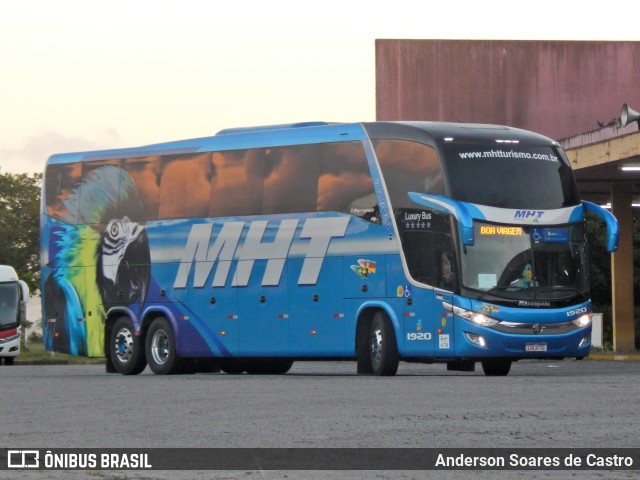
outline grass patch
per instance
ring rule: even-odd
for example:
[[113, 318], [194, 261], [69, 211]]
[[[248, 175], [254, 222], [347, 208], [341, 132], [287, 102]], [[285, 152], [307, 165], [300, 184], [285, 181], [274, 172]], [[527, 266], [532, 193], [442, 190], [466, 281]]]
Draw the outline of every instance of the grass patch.
[[29, 342], [26, 346], [22, 346], [19, 356], [15, 360], [15, 365], [24, 364], [104, 364], [105, 358], [90, 358], [65, 354], [56, 352], [51, 352], [47, 351], [42, 343]]

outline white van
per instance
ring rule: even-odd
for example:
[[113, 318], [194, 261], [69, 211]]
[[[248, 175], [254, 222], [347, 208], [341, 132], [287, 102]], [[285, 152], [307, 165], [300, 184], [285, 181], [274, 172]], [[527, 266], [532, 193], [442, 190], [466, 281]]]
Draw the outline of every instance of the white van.
[[3, 361], [5, 365], [12, 365], [15, 358], [20, 354], [20, 323], [26, 319], [26, 307], [29, 297], [29, 289], [25, 282], [19, 279], [13, 267], [4, 265], [0, 265], [0, 365]]

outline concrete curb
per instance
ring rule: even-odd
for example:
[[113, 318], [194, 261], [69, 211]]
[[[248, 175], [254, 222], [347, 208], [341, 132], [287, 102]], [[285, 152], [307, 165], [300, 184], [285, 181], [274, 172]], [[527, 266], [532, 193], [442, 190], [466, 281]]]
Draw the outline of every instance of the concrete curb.
[[596, 354], [591, 354], [586, 358], [593, 360], [599, 360], [622, 361], [640, 361], [640, 353], [630, 353], [626, 354], [620, 353], [598, 353]]
[[58, 359], [50, 360], [23, 360], [23, 361], [16, 359], [14, 365], [15, 366], [22, 366], [45, 365], [104, 365], [105, 361], [98, 360], [94, 362], [75, 362], [67, 360], [56, 360]]
[[62, 360], [54, 360], [50, 361], [44, 360], [36, 360], [20, 361], [16, 360], [13, 366], [17, 366], [38, 365], [69, 365], [70, 362]]

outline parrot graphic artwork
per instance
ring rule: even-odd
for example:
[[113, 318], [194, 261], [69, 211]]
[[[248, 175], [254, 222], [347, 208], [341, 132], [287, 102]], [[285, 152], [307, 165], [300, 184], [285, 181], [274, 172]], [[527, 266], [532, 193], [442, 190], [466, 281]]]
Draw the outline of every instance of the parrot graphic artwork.
[[126, 305], [134, 310], [143, 307], [150, 281], [150, 253], [147, 233], [144, 224], [144, 209], [133, 180], [123, 169], [113, 165], [106, 165], [95, 169], [82, 179], [63, 202], [66, 212], [52, 231], [49, 241], [49, 262], [46, 269], [48, 276], [43, 279], [43, 339], [47, 350], [86, 356], [104, 356], [105, 334], [104, 320], [110, 304]]

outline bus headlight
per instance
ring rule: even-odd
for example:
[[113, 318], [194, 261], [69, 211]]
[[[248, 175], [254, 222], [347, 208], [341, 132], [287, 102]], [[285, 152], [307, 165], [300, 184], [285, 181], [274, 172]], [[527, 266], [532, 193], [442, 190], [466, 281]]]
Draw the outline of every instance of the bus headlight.
[[583, 315], [571, 321], [572, 323], [581, 328], [587, 327], [587, 326], [591, 324], [592, 319], [592, 315], [593, 314], [590, 313]]
[[475, 323], [481, 326], [489, 327], [498, 323], [498, 321], [496, 320], [479, 313], [475, 313], [471, 316], [470, 320]]
[[[452, 311], [454, 315], [462, 318], [481, 326], [488, 327], [492, 326], [500, 322], [481, 313], [476, 312], [460, 308], [461, 307], [452, 306]], [[448, 309], [446, 304], [444, 307]]]

